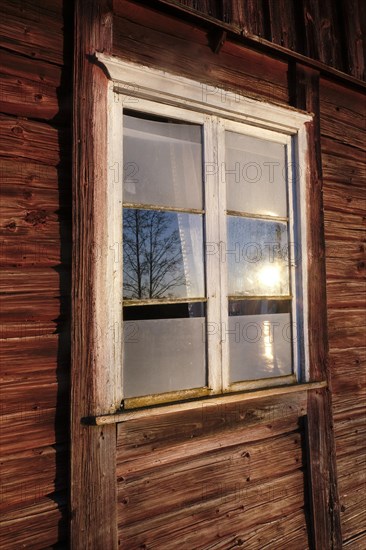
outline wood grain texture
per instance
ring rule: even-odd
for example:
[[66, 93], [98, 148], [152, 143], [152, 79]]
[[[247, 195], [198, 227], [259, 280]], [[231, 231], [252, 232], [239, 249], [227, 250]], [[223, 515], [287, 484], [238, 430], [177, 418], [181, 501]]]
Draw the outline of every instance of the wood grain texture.
[[183, 458], [187, 456], [194, 456], [240, 442], [256, 441], [269, 438], [298, 428], [299, 418], [306, 413], [306, 392], [295, 395], [283, 396], [212, 406], [204, 403], [200, 409], [175, 413], [163, 417], [139, 418], [118, 425], [118, 435], [117, 444], [121, 451], [118, 457], [118, 468], [125, 464], [135, 470], [144, 469]]
[[103, 327], [103, 297], [97, 295], [97, 283], [99, 270], [104, 268], [95, 253], [97, 246], [106, 246], [104, 221], [107, 163], [107, 76], [89, 59], [98, 51], [111, 52], [111, 26], [110, 3], [96, 0], [85, 2], [77, 0], [75, 4], [74, 93], [73, 178], [73, 262], [72, 271], [73, 291], [71, 411], [71, 549], [117, 549], [115, 452], [116, 426], [95, 427], [82, 424], [83, 417], [108, 411], [114, 406], [113, 397], [116, 391], [114, 379], [110, 375], [106, 359], [104, 339], [99, 337], [98, 324]]
[[70, 283], [67, 268], [62, 266], [71, 249], [70, 215], [68, 210], [71, 206], [70, 95], [71, 73], [65, 66], [70, 62], [71, 29], [70, 10], [64, 1], [48, 2], [44, 0], [4, 0], [0, 7], [2, 78], [0, 93], [1, 128], [0, 253], [1, 273], [0, 374], [1, 407], [0, 414], [0, 438], [2, 469], [2, 522], [0, 546], [11, 549], [22, 547], [45, 548], [55, 544], [63, 544], [67, 538], [67, 517], [66, 494], [68, 479], [68, 441], [69, 347], [70, 337], [68, 328]]
[[[144, 521], [148, 516], [162, 515], [183, 509], [202, 501], [203, 492], [207, 501], [216, 498], [219, 489], [222, 496], [230, 500], [230, 494], [240, 489], [244, 492], [247, 487], [270, 476], [276, 478], [294, 470], [302, 461], [301, 439], [298, 433], [289, 433], [263, 441], [240, 443], [240, 437], [228, 444], [225, 440], [223, 447], [206, 453], [204, 449], [198, 456], [191, 455], [187, 446], [185, 460], [179, 457], [171, 464], [155, 464], [152, 468], [147, 465], [145, 470], [133, 471], [133, 465], [129, 468], [120, 466], [117, 473], [124, 480], [119, 485], [118, 494], [121, 510], [120, 512], [125, 524]], [[268, 471], [268, 461], [271, 461], [271, 471]], [[163, 491], [165, 499], [160, 499]]]
[[[157, 13], [123, 0], [118, 2], [118, 16], [114, 18], [113, 52], [121, 58], [159, 68], [163, 68], [172, 72], [194, 78], [209, 85], [209, 93], [217, 93], [216, 88], [218, 81], [224, 87], [234, 92], [244, 88], [245, 94], [287, 103], [288, 99], [287, 86], [286, 64], [278, 61], [274, 62], [264, 55], [249, 49], [245, 50], [237, 45], [226, 41], [218, 56], [211, 49], [207, 33], [203, 30], [164, 14]], [[196, 63], [199, 57], [200, 63]]]
[[60, 138], [59, 131], [51, 125], [41, 122], [15, 118], [11, 116], [0, 115], [0, 128], [1, 134], [0, 145], [4, 156], [15, 158], [17, 159], [22, 158], [53, 166], [57, 166], [60, 160]]
[[[234, 493], [222, 494], [222, 488], [217, 485], [215, 498], [207, 500], [203, 492], [202, 501], [185, 508], [174, 510], [166, 514], [152, 516], [143, 522], [134, 523], [121, 530], [120, 546], [124, 549], [137, 549], [144, 545], [150, 548], [162, 548], [172, 550], [178, 546], [185, 550], [193, 548], [209, 549], [218, 546], [219, 548], [242, 547], [247, 534], [261, 526], [268, 530], [267, 536], [277, 539], [276, 527], [281, 519], [301, 510], [303, 498], [303, 473], [298, 470], [290, 474], [250, 485], [246, 490], [238, 488]], [[301, 529], [303, 522], [296, 534], [302, 533], [302, 547], [307, 548], [307, 540], [306, 533]]]
[[248, 0], [244, 2], [237, 0], [223, 0], [216, 10], [212, 10], [212, 2], [189, 0], [156, 0], [155, 4], [160, 4], [162, 10], [168, 6], [180, 6], [185, 9], [182, 15], [191, 16], [198, 12], [201, 20], [213, 23], [221, 21], [227, 31], [231, 29], [238, 34], [255, 38], [258, 43], [263, 36], [268, 42], [268, 46], [272, 43], [285, 49], [292, 50], [320, 62], [316, 68], [331, 67], [360, 79], [364, 78], [365, 56], [364, 52], [365, 16], [364, 3], [360, 0], [334, 2], [327, 0], [320, 3], [315, 0], [303, 0], [299, 2], [292, 2], [288, 0]]
[[346, 64], [346, 71], [360, 79], [365, 79], [365, 42], [366, 12], [362, 0], [341, 0], [340, 5], [345, 32]]
[[[366, 462], [366, 450], [364, 445], [363, 449], [356, 453], [346, 455], [338, 459], [341, 469], [339, 480], [342, 519], [342, 523], [345, 540], [352, 538], [357, 539], [365, 524], [366, 516], [366, 512], [364, 504], [364, 489], [366, 481], [365, 470]], [[352, 456], [352, 461], [349, 460]]]
[[262, 0], [247, 0], [245, 3], [237, 0], [223, 0], [223, 20], [233, 26], [241, 30], [245, 34], [261, 36], [265, 36], [263, 5]]
[[[365, 139], [365, 104], [364, 97], [337, 84], [322, 79], [320, 89], [320, 119], [322, 134], [322, 149], [324, 176], [324, 192], [327, 285], [328, 322], [330, 353], [330, 365], [333, 393], [334, 423], [343, 543], [344, 548], [360, 548], [366, 519], [365, 501], [361, 499], [360, 488], [364, 484], [365, 436], [365, 390], [366, 386], [365, 355], [365, 253], [365, 215], [366, 158], [363, 150]], [[339, 119], [339, 125], [334, 124]]]
[[[308, 316], [310, 379], [324, 378], [330, 381], [328, 349], [324, 230], [322, 192], [322, 172], [319, 109], [319, 74], [302, 66], [297, 65], [291, 68], [292, 88], [292, 100], [294, 105], [315, 114], [314, 122], [308, 125], [309, 153], [309, 179], [307, 193], [308, 215], [307, 225], [308, 235], [308, 278], [310, 282], [308, 290], [309, 312]], [[307, 433], [307, 445], [312, 517], [313, 543], [316, 549], [331, 548], [342, 548], [342, 539], [340, 518], [332, 412], [332, 404], [330, 390], [313, 390], [308, 394]]]
[[331, 364], [333, 395], [333, 408], [335, 416], [339, 413], [355, 410], [363, 406], [366, 399], [366, 347], [357, 347], [355, 348], [348, 348], [335, 350], [331, 349], [330, 358]]
[[[198, 548], [238, 548], [244, 544], [255, 546], [255, 541], [266, 540], [282, 544], [286, 541], [298, 541], [299, 548], [308, 548], [306, 522], [303, 510], [297, 503], [303, 502], [303, 479], [299, 469], [302, 465], [302, 437], [300, 417], [306, 413], [306, 393], [212, 406], [204, 404], [201, 409], [174, 413], [166, 416], [132, 419], [118, 426], [117, 468], [119, 531], [121, 548], [140, 548], [142, 544], [152, 548]], [[286, 527], [278, 507], [281, 501], [281, 506], [289, 506], [289, 512], [295, 523]], [[293, 482], [298, 489], [297, 500], [293, 501]]]
[[[54, 408], [47, 408], [37, 399], [33, 399], [31, 402], [17, 403], [16, 412], [10, 413], [2, 411], [0, 437], [1, 450], [4, 456], [16, 452], [35, 448], [35, 442], [40, 446], [54, 445], [58, 441], [68, 442], [68, 431], [67, 427], [68, 419], [68, 410], [59, 411]], [[54, 429], [57, 421], [57, 430]], [[67, 406], [67, 400], [63, 401]]]
[[2, 522], [0, 530], [0, 545], [5, 548], [11, 550], [17, 550], [22, 547], [25, 548], [47, 548], [60, 542], [64, 541], [67, 535], [67, 525], [65, 519], [66, 503], [67, 499], [65, 493], [57, 493], [51, 498], [44, 497], [40, 499], [35, 503], [27, 503], [22, 506], [21, 510], [16, 509], [5, 512], [2, 516]]
[[295, 50], [301, 52], [303, 47], [302, 40], [301, 28], [298, 23], [297, 10], [297, 5], [290, 0], [268, 0], [268, 14], [270, 30], [270, 39], [275, 43], [285, 47], [291, 50]]
[[60, 0], [53, 2], [24, 0], [23, 2], [9, 0], [5, 0], [1, 3], [0, 46], [8, 50], [22, 54], [30, 58], [42, 60], [61, 65], [65, 64], [64, 51], [63, 19], [62, 16], [63, 2]]

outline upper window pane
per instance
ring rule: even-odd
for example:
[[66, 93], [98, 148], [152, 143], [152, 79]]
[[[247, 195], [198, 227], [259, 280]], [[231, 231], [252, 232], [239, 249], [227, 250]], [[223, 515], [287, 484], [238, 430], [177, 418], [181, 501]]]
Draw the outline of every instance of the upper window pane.
[[126, 115], [123, 117], [124, 133], [123, 149], [124, 177], [124, 188], [123, 199], [124, 203], [194, 209], [203, 209], [202, 188], [202, 134], [200, 125], [185, 124], [177, 122], [152, 120]]
[[290, 291], [288, 252], [289, 254], [287, 224], [279, 221], [270, 221], [259, 219], [244, 218], [239, 216], [227, 216], [228, 242], [226, 253], [228, 270], [228, 296], [235, 296], [257, 295], [258, 296], [289, 295]]
[[227, 210], [270, 216], [287, 217], [285, 145], [232, 132], [226, 132], [226, 159], [224, 170], [227, 188]]

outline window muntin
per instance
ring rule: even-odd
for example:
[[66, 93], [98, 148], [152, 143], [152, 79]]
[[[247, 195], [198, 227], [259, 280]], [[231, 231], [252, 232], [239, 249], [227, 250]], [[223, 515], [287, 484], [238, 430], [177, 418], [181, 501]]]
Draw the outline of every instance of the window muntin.
[[[211, 394], [217, 394], [245, 389], [296, 382], [299, 378], [300, 364], [299, 359], [300, 351], [296, 341], [301, 328], [297, 321], [296, 303], [302, 305], [302, 281], [296, 276], [296, 286], [294, 257], [288, 255], [286, 248], [293, 248], [295, 226], [292, 211], [292, 172], [288, 159], [293, 157], [294, 152], [291, 139], [288, 135], [231, 121], [212, 115], [204, 115], [191, 111], [144, 100], [139, 101], [139, 108], [136, 112], [136, 118], [170, 116], [171, 112], [176, 124], [197, 123], [201, 125], [204, 138], [202, 143], [204, 182], [203, 192], [205, 209], [200, 209], [141, 204], [136, 207], [166, 211], [189, 212], [203, 216], [203, 233], [205, 237], [206, 293], [201, 303], [207, 302], [205, 309], [206, 318], [201, 318], [201, 327], [205, 337], [205, 384], [197, 388], [194, 382], [185, 384], [180, 390], [177, 385], [164, 385], [161, 380], [161, 388], [147, 384], [150, 394], [146, 397], [138, 397], [138, 384], [133, 393], [134, 398], [129, 398], [127, 379], [124, 380], [125, 408]], [[274, 160], [274, 151], [284, 152], [284, 164], [281, 168], [284, 189], [281, 196], [286, 198], [286, 212], [282, 211], [257, 213], [233, 211], [227, 207], [227, 195], [225, 141], [225, 131], [239, 134], [249, 140], [257, 139], [266, 141], [262, 157], [266, 158], [264, 153], [267, 148], [270, 152], [268, 163], [273, 172], [279, 161]], [[230, 248], [227, 224], [229, 217], [261, 222], [264, 227], [277, 227], [277, 234], [282, 235], [279, 241], [283, 247], [282, 254], [276, 258], [277, 265], [285, 276], [281, 279], [282, 291], [258, 296], [258, 289], [246, 290], [237, 289], [236, 294], [231, 296], [228, 291], [227, 263], [231, 255], [226, 253]], [[259, 310], [257, 320], [252, 313], [241, 315], [246, 324], [254, 322], [262, 326], [262, 336], [271, 338], [273, 327], [286, 335], [285, 341], [273, 343], [272, 349], [255, 341], [252, 324], [244, 329], [249, 330], [247, 340], [231, 351], [232, 363], [230, 367], [230, 338], [234, 338], [238, 319], [234, 320], [233, 308], [228, 306], [247, 298], [251, 300], [270, 299], [269, 307]], [[153, 361], [147, 354], [145, 374], [152, 370], [148, 363]], [[297, 289], [295, 299], [291, 296], [290, 287]], [[128, 208], [135, 208], [136, 204], [128, 202], [123, 205]], [[244, 351], [248, 359], [245, 364], [240, 359]], [[273, 369], [269, 369], [271, 354], [274, 358]], [[147, 395], [148, 391], [143, 391], [141, 386], [140, 396]], [[276, 303], [284, 301], [280, 309], [276, 308]], [[129, 352], [125, 340], [125, 358]], [[200, 301], [200, 297], [194, 297], [193, 302]], [[124, 306], [134, 305], [126, 300]], [[184, 370], [184, 359], [183, 353], [181, 366]], [[128, 117], [133, 112], [129, 107]], [[253, 369], [256, 355], [258, 360]], [[178, 375], [171, 378], [178, 380]]]

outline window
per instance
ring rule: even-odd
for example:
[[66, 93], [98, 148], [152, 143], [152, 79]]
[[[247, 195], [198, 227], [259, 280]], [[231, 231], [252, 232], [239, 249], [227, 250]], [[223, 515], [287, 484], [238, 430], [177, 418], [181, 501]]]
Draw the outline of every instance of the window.
[[129, 408], [276, 385], [290, 384], [307, 380], [306, 309], [306, 257], [302, 252], [306, 246], [304, 172], [306, 149], [303, 124], [310, 118], [293, 110], [260, 103], [240, 96], [158, 71], [120, 62], [101, 55], [113, 79], [110, 94], [110, 166], [123, 165], [123, 182], [114, 176], [113, 185], [115, 227], [123, 231], [123, 270], [119, 264], [122, 281], [123, 321], [122, 380], [124, 407]]

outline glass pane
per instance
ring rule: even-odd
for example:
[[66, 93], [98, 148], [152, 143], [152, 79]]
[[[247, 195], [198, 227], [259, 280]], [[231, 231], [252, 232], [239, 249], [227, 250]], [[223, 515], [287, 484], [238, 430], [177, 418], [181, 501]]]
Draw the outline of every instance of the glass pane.
[[126, 208], [123, 212], [123, 293], [124, 299], [159, 299], [163, 298], [172, 299], [192, 297], [204, 297], [203, 228], [203, 215], [149, 210], [130, 209]]
[[226, 132], [226, 159], [223, 177], [226, 177], [227, 191], [227, 209], [230, 210], [265, 215], [287, 217], [287, 211], [285, 146], [277, 143], [231, 132]]
[[205, 304], [201, 303], [177, 304], [170, 305], [126, 307], [124, 311], [124, 397], [133, 397], [193, 388], [205, 387], [206, 383], [206, 359], [205, 336], [206, 327], [205, 314]]
[[282, 299], [280, 300], [272, 299], [268, 300], [256, 299], [244, 300], [246, 299], [236, 300], [229, 300], [229, 316], [258, 315], [266, 314], [291, 313], [291, 300]]
[[257, 315], [229, 315], [229, 324], [227, 335], [229, 342], [230, 372], [230, 383], [241, 381], [283, 376], [292, 374], [292, 336], [291, 313], [266, 313]]
[[124, 168], [124, 194], [123, 201], [126, 203], [201, 209], [203, 208], [202, 195], [202, 148], [201, 125], [185, 124], [174, 122], [149, 120], [125, 115], [124, 120], [123, 158]]
[[224, 251], [228, 270], [228, 296], [235, 296], [256, 295], [260, 296], [285, 295], [290, 294], [288, 255], [288, 235], [286, 223], [256, 219], [244, 218], [236, 216], [227, 216], [228, 228], [228, 242], [227, 247]]

